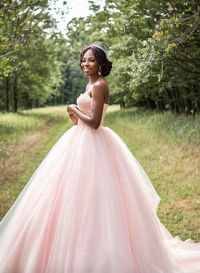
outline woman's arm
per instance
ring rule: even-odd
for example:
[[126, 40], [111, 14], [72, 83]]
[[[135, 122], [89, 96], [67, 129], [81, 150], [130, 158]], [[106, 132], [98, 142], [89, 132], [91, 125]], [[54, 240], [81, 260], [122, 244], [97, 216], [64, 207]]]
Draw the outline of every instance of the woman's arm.
[[99, 84], [95, 84], [91, 89], [92, 93], [91, 111], [91, 115], [89, 116], [85, 114], [78, 109], [73, 105], [68, 106], [71, 111], [87, 125], [95, 129], [97, 129], [99, 126], [101, 122], [102, 115], [104, 104], [104, 100], [106, 89], [107, 86], [103, 83], [97, 83]]

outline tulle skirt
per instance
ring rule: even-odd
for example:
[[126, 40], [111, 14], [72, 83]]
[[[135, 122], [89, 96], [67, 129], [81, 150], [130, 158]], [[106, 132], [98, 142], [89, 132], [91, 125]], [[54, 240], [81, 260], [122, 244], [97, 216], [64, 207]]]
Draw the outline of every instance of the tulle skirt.
[[109, 128], [101, 126], [96, 130], [80, 123], [66, 131], [49, 152], [34, 173], [21, 193], [0, 224], [0, 273], [200, 273], [200, 243], [195, 243], [190, 239], [183, 241], [177, 236], [173, 237], [160, 221], [156, 214], [160, 199], [142, 167], [119, 136]]

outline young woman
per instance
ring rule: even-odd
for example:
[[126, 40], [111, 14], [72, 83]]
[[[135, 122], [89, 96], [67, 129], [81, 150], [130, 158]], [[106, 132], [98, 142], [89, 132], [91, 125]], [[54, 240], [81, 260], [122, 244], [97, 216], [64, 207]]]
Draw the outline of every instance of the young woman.
[[77, 98], [77, 105], [68, 105], [67, 111], [75, 126], [66, 131], [46, 156], [0, 224], [0, 273], [200, 273], [200, 243], [196, 243], [191, 240], [182, 241], [178, 236], [174, 237], [169, 232], [161, 223], [156, 214], [160, 199], [149, 179], [142, 167], [118, 135], [108, 128], [102, 125], [109, 101], [109, 89], [104, 77], [110, 73], [113, 64], [108, 60], [106, 48], [98, 44], [92, 44], [82, 50], [80, 57], [80, 66], [89, 80], [86, 90]]

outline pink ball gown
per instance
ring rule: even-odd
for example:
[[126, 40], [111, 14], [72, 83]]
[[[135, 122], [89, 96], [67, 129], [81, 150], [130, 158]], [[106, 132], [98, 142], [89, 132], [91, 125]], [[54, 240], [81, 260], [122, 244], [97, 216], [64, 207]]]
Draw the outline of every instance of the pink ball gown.
[[[190, 239], [183, 241], [177, 236], [173, 237], [159, 220], [156, 214], [160, 199], [142, 167], [131, 153], [126, 145], [117, 134], [107, 127], [103, 126], [103, 120], [108, 105], [104, 104], [101, 126], [96, 130], [86, 125], [79, 120], [78, 125], [72, 127], [63, 134], [38, 167], [23, 190], [1, 222], [0, 227], [0, 273], [200, 273], [200, 243], [196, 243]], [[80, 95], [77, 101], [79, 108], [86, 114], [90, 115], [91, 97], [85, 93]]]

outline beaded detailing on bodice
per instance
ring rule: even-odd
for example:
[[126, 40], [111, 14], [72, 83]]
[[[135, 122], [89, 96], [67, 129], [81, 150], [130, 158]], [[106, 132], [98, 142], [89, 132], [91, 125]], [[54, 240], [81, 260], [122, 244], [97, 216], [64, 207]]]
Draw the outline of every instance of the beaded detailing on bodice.
[[[82, 93], [77, 99], [77, 104], [80, 110], [87, 115], [90, 116], [91, 112], [91, 105], [92, 99], [88, 93]], [[108, 105], [108, 104], [103, 103], [105, 104], [104, 105], [101, 121], [101, 125], [103, 125], [103, 122]], [[78, 123], [83, 123], [79, 118]]]

